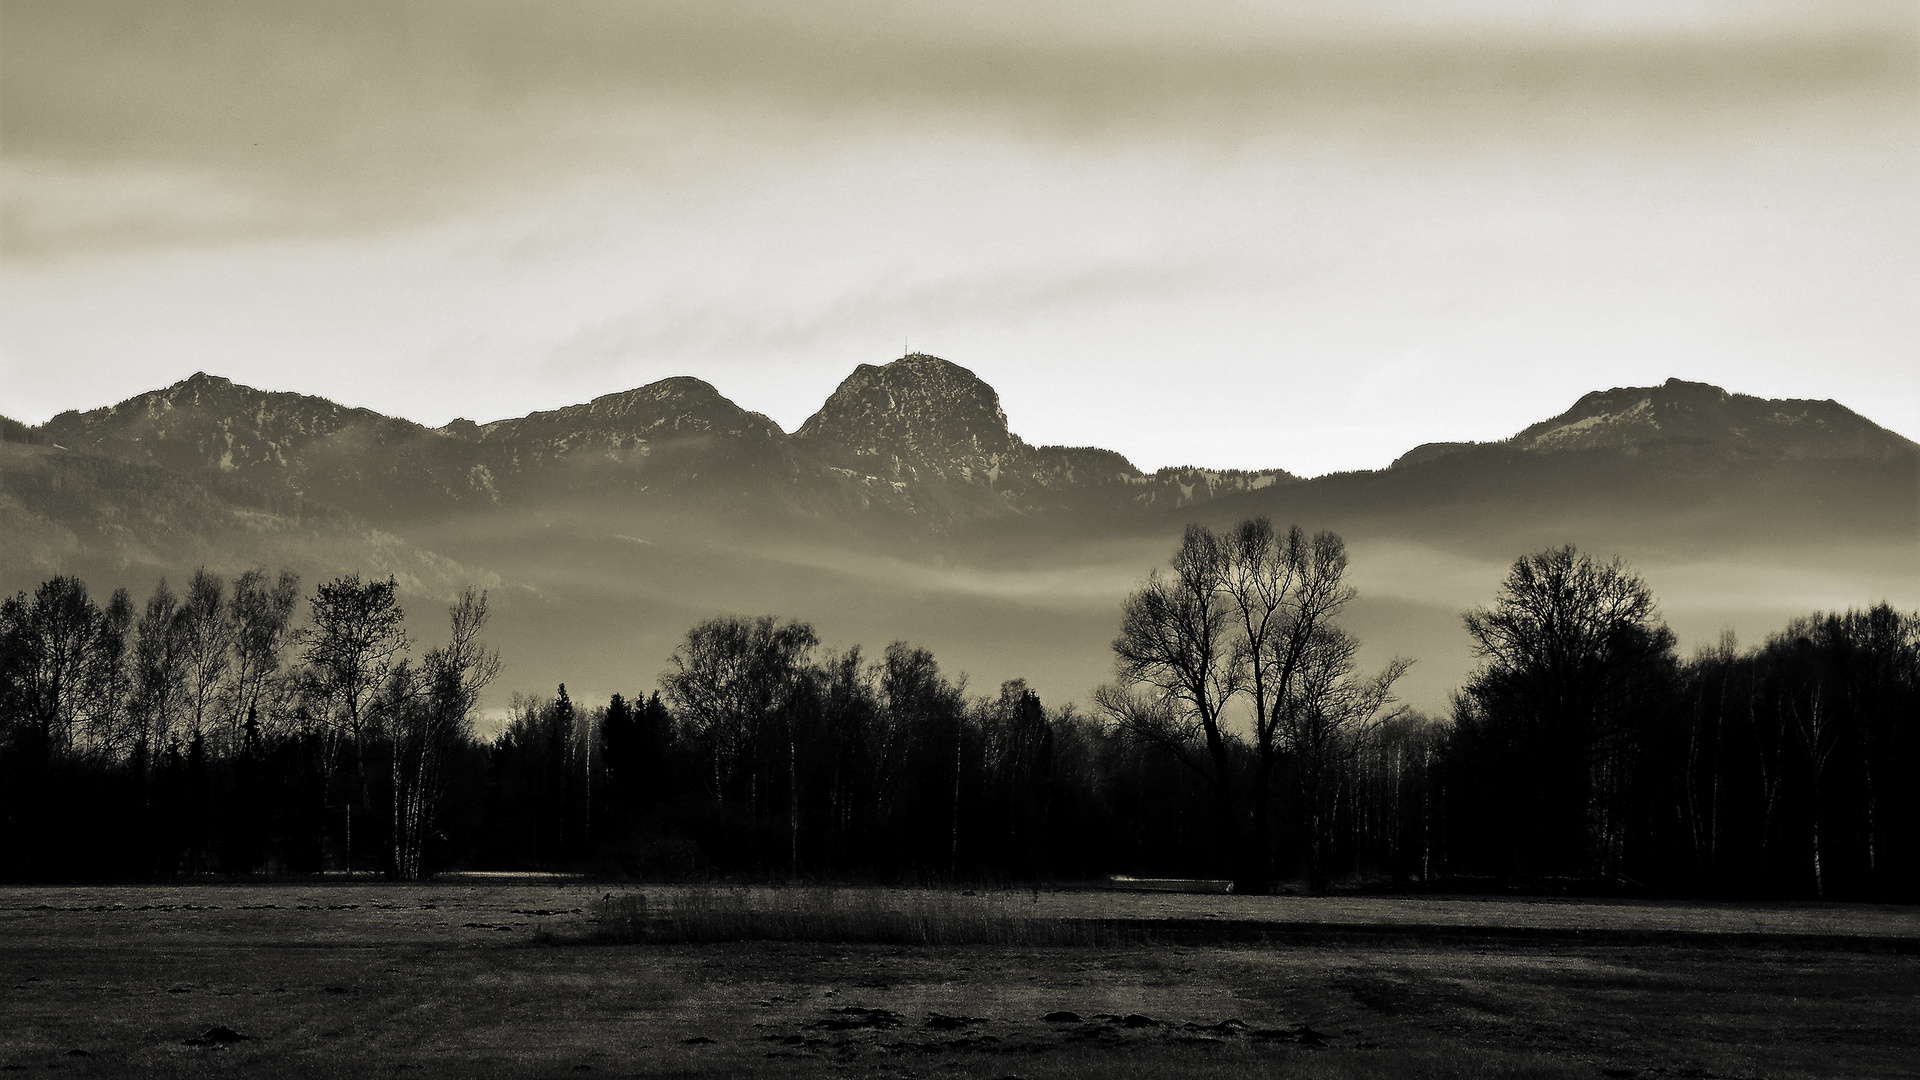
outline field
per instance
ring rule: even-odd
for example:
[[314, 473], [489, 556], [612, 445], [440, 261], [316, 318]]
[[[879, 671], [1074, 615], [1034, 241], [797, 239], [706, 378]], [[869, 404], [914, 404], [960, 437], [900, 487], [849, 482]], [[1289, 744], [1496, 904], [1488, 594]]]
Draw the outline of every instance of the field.
[[[1885, 1077], [1920, 1074], [1920, 910], [1859, 905], [1702, 905], [1620, 902], [1195, 896], [1061, 891], [965, 893], [881, 890], [625, 888], [590, 884], [439, 881], [417, 885], [355, 883], [0, 889], [0, 1068], [104, 1076], [441, 1076], [1110, 1077]], [[800, 940], [811, 928], [827, 927], [842, 940]]]

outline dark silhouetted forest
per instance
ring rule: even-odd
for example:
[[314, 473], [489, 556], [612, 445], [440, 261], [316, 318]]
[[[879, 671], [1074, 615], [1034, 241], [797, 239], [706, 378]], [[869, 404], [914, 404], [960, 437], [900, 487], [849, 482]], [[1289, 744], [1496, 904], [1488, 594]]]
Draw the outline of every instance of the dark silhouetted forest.
[[1353, 595], [1341, 539], [1253, 520], [1221, 533], [1191, 526], [1168, 566], [1147, 578], [1118, 611], [1115, 680], [1094, 695], [1093, 712], [1041, 700], [1017, 679], [980, 693], [913, 644], [827, 649], [807, 623], [770, 617], [716, 617], [690, 628], [671, 658], [636, 658], [634, 693], [593, 701], [516, 694], [496, 737], [476, 734], [477, 706], [500, 661], [484, 644], [488, 597], [469, 590], [423, 627], [405, 617], [395, 582], [342, 577], [305, 592], [294, 575], [194, 573], [183, 590], [94, 597], [77, 577], [57, 577], [0, 605], [0, 875], [50, 881], [362, 872], [409, 879], [452, 868], [579, 870], [611, 877], [1014, 881], [1079, 880], [1113, 873], [1234, 878], [1241, 887], [1468, 889], [1915, 900], [1920, 883], [1920, 616], [1880, 606], [1800, 618], [1752, 648], [1731, 641], [1681, 659], [1648, 585], [1629, 567], [1562, 547], [1518, 559], [1488, 605], [1463, 616], [1480, 664], [1442, 718], [1399, 707], [1392, 690], [1408, 659], [1363, 672], [1339, 614]]

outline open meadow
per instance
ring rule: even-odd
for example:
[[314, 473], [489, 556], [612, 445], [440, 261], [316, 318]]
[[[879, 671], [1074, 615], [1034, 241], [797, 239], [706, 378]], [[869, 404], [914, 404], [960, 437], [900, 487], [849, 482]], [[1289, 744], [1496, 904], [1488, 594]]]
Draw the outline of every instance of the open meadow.
[[415, 884], [345, 883], [0, 889], [0, 1067], [99, 1076], [902, 1076], [939, 1077], [1249, 1076], [1352, 1077], [1892, 1077], [1920, 1072], [1920, 911], [1863, 905], [1751, 905], [1559, 900], [1252, 897], [1085, 892], [762, 889], [440, 881]]

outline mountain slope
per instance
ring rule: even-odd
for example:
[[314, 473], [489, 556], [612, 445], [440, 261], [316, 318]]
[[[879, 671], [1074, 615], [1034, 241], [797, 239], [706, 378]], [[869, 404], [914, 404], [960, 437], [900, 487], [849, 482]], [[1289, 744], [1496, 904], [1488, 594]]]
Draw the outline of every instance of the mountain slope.
[[1831, 402], [1767, 401], [1688, 382], [1596, 392], [1506, 441], [1420, 447], [1387, 469], [1299, 480], [1277, 470], [1138, 469], [1122, 455], [1098, 448], [1034, 447], [1015, 434], [992, 388], [965, 369], [928, 355], [859, 368], [794, 435], [694, 378], [671, 379], [526, 417], [434, 429], [304, 395], [261, 392], [203, 374], [110, 408], [65, 414], [34, 430], [0, 424], [0, 589], [29, 588], [53, 572], [82, 572], [100, 590], [209, 567], [291, 566], [307, 574], [394, 573], [413, 590], [442, 594], [468, 579], [500, 589], [494, 637], [511, 661], [507, 690], [568, 685], [624, 693], [643, 685], [693, 622], [721, 611], [812, 619], [835, 645], [903, 639], [923, 644], [982, 684], [1021, 675], [1054, 700], [1081, 695], [1108, 675], [1113, 622], [1125, 592], [1172, 550], [1190, 520], [1226, 526], [1256, 513], [1345, 536], [1362, 593], [1352, 624], [1369, 648], [1421, 657], [1407, 686], [1415, 704], [1438, 710], [1469, 665], [1457, 613], [1486, 600], [1514, 556], [1561, 542], [1627, 558], [1648, 575], [1682, 634], [1769, 633], [1795, 612], [1881, 600], [1920, 605], [1920, 449]]
[[[1616, 388], [1584, 394], [1567, 412], [1529, 426], [1498, 445], [1531, 452], [1610, 450], [1634, 452], [1683, 451], [1689, 460], [1828, 459], [1899, 462], [1920, 453], [1920, 445], [1878, 425], [1832, 400], [1766, 399], [1731, 392], [1709, 384], [1670, 379], [1660, 386]], [[1450, 453], [1490, 444], [1434, 443], [1414, 448], [1395, 462], [1394, 467], [1415, 465]]]
[[1711, 385], [1672, 379], [1657, 388], [1622, 388], [1586, 394], [1566, 413], [1528, 427], [1508, 440], [1511, 445], [1530, 450], [1618, 449], [1663, 446], [1708, 447], [1737, 456], [1812, 459], [1850, 458], [1883, 461], [1914, 454], [1917, 445], [1830, 400], [1764, 399], [1733, 393]]
[[857, 476], [876, 477], [906, 485], [925, 504], [939, 506], [944, 514], [984, 517], [1070, 512], [1124, 514], [1146, 507], [1190, 505], [1221, 493], [1268, 486], [1295, 479], [1283, 471], [1168, 469], [1144, 475], [1120, 454], [1095, 448], [1033, 447], [1011, 431], [996, 391], [968, 369], [928, 354], [914, 353], [883, 366], [860, 365], [798, 430], [793, 438], [825, 462]]
[[488, 468], [500, 498], [513, 505], [552, 509], [585, 499], [613, 499], [613, 505], [637, 513], [664, 500], [695, 504], [717, 513], [752, 502], [761, 511], [781, 510], [802, 516], [812, 512], [807, 498], [790, 498], [790, 490], [806, 476], [812, 501], [828, 504], [844, 503], [844, 496], [829, 491], [795, 451], [788, 436], [770, 418], [744, 410], [701, 379], [677, 377], [601, 397], [587, 403], [479, 425], [458, 421], [440, 430], [469, 442]]
[[618, 452], [642, 448], [656, 442], [703, 435], [719, 435], [775, 443], [784, 442], [785, 434], [768, 418], [742, 409], [705, 381], [690, 377], [673, 377], [635, 389], [601, 396], [587, 403], [482, 425], [464, 424], [471, 434], [459, 431], [460, 420], [441, 430], [464, 435], [474, 441], [508, 446], [525, 452], [530, 463], [575, 452]]
[[422, 512], [493, 501], [472, 454], [454, 440], [416, 423], [306, 395], [263, 391], [200, 372], [181, 382], [104, 408], [59, 414], [38, 431], [41, 440], [131, 463], [147, 464], [195, 477], [230, 475], [245, 479], [263, 490], [314, 500], [378, 520], [405, 520]]
[[288, 495], [271, 495], [236, 477], [214, 478], [209, 484], [155, 464], [130, 462], [56, 446], [0, 442], [0, 584], [11, 592], [58, 573], [75, 573], [118, 583], [168, 575], [177, 577], [203, 565], [231, 573], [253, 566], [294, 568], [310, 577], [348, 572], [395, 577], [412, 592], [449, 597], [465, 582], [498, 583], [496, 579], [419, 548], [337, 510]]

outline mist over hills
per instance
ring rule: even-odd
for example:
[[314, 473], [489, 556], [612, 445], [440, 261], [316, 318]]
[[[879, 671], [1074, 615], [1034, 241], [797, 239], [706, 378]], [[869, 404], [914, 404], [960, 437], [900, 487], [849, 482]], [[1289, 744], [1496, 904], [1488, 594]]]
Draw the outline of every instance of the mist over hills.
[[258, 390], [203, 373], [112, 406], [62, 414], [37, 428], [0, 423], [0, 586], [12, 592], [57, 572], [81, 572], [97, 590], [124, 583], [140, 595], [161, 575], [287, 565], [314, 579], [346, 571], [398, 576], [423, 612], [469, 580], [496, 590], [495, 629], [512, 689], [645, 690], [688, 624], [724, 610], [812, 619], [830, 644], [918, 640], [983, 688], [1023, 675], [1051, 698], [1081, 698], [1105, 676], [1120, 597], [1168, 554], [1187, 520], [1224, 524], [1257, 513], [1343, 533], [1363, 595], [1350, 620], [1374, 653], [1418, 656], [1407, 700], [1437, 710], [1468, 665], [1457, 612], [1487, 600], [1512, 557], [1562, 542], [1629, 557], [1653, 583], [1683, 640], [1733, 625], [1748, 636], [1774, 629], [1789, 614], [1881, 600], [1920, 607], [1920, 446], [1830, 401], [1764, 400], [1684, 381], [1590, 392], [1565, 412], [1500, 441], [1417, 446], [1386, 469], [1302, 479], [1280, 470], [1140, 469], [1110, 450], [1029, 445], [1012, 430], [995, 391], [965, 367], [917, 353], [882, 366], [860, 365], [794, 433], [737, 405], [701, 379], [682, 376], [525, 417], [431, 427], [301, 394]]

